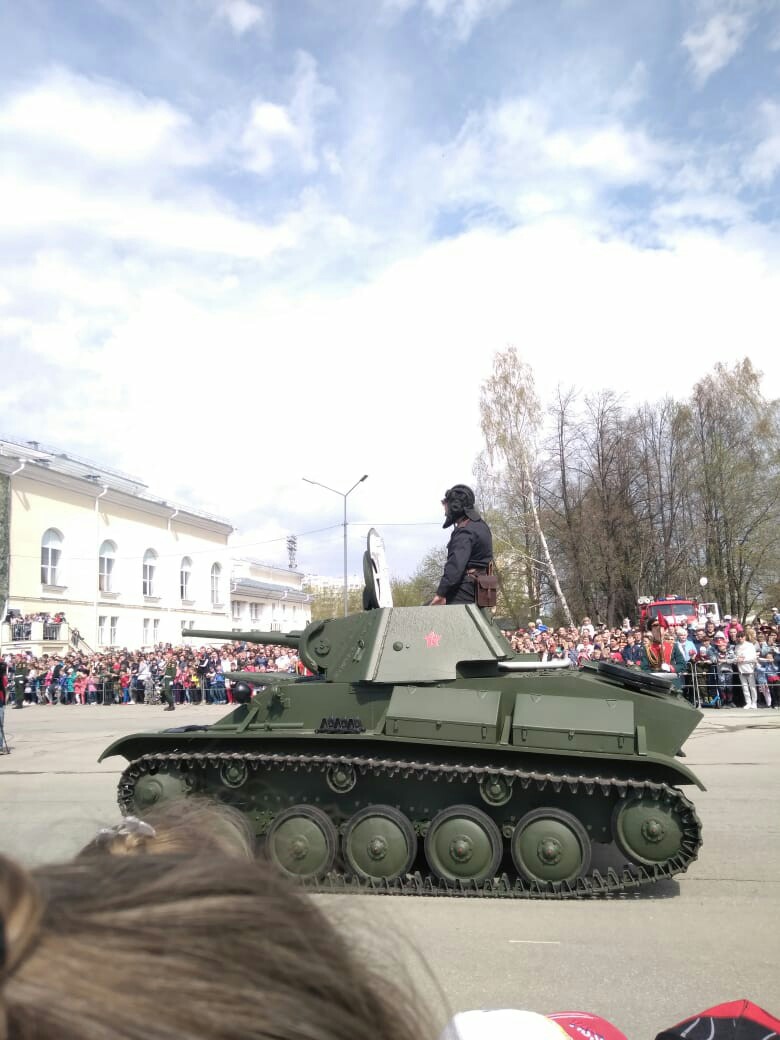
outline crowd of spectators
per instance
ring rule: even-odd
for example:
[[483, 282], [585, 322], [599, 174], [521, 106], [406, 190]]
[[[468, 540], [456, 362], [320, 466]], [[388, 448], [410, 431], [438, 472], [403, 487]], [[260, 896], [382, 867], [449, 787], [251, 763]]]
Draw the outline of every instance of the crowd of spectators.
[[169, 679], [175, 704], [232, 703], [231, 684], [226, 673], [236, 671], [306, 674], [295, 651], [278, 645], [257, 645], [238, 642], [225, 644], [218, 648], [210, 646], [189, 647], [161, 644], [148, 651], [130, 651], [126, 648], [106, 653], [86, 653], [73, 650], [65, 655], [47, 654], [37, 657], [24, 653], [4, 655], [9, 702], [14, 695], [17, 702], [34, 705], [79, 704], [118, 704], [159, 703], [161, 687], [165, 678]]
[[[503, 632], [517, 653], [537, 655], [542, 662], [559, 661], [575, 669], [590, 661], [605, 661], [674, 676], [676, 685], [688, 696], [709, 706], [737, 706], [740, 691], [746, 707], [755, 705], [760, 695], [767, 707], [780, 707], [780, 648], [778, 644], [780, 613], [773, 609], [771, 620], [763, 623], [759, 617], [747, 628], [727, 614], [720, 622], [708, 616], [687, 627], [664, 628], [654, 634], [626, 619], [619, 628], [594, 623], [586, 616], [579, 625], [550, 628], [539, 618], [529, 621], [526, 627]], [[162, 684], [167, 677], [175, 704], [232, 704], [230, 671], [307, 673], [295, 651], [279, 645], [256, 645], [238, 641], [217, 646], [177, 646], [162, 643], [150, 650], [132, 651], [125, 648], [104, 653], [86, 653], [73, 648], [68, 653], [33, 656], [28, 652], [5, 655], [3, 659], [8, 701], [29, 705], [159, 703]]]
[[686, 695], [708, 706], [736, 707], [741, 692], [744, 707], [756, 707], [759, 694], [767, 707], [780, 707], [780, 648], [778, 644], [780, 613], [773, 607], [769, 621], [756, 617], [751, 625], [745, 626], [728, 614], [721, 621], [706, 615], [690, 625], [672, 627], [658, 626], [654, 632], [625, 618], [620, 628], [594, 624], [586, 615], [580, 624], [550, 628], [539, 618], [516, 630], [503, 631], [516, 653], [537, 654], [542, 661], [559, 661], [573, 667], [582, 667], [587, 661], [605, 661], [653, 672], [662, 672], [674, 677], [675, 683]]

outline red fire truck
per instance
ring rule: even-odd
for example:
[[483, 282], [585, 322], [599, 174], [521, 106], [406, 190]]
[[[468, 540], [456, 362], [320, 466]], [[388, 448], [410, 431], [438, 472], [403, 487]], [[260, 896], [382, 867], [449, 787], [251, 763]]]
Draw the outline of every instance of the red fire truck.
[[667, 595], [663, 597], [640, 597], [638, 601], [640, 612], [640, 624], [644, 628], [649, 618], [654, 617], [660, 620], [662, 627], [688, 626], [711, 619], [717, 624], [721, 621], [718, 603], [703, 603], [694, 598], [688, 598]]

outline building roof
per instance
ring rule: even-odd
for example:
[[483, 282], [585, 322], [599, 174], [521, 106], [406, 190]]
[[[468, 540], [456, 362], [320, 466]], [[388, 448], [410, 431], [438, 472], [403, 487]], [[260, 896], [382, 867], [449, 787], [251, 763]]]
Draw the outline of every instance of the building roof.
[[79, 480], [87, 481], [156, 505], [169, 507], [198, 518], [227, 526], [232, 530], [233, 526], [227, 519], [155, 496], [141, 480], [117, 470], [111, 469], [78, 456], [32, 440], [22, 440], [0, 437], [0, 456], [27, 463]]
[[312, 597], [308, 594], [292, 587], [248, 578], [239, 577], [231, 580], [231, 592], [235, 592], [247, 594], [260, 594], [268, 598], [298, 603], [309, 603]]

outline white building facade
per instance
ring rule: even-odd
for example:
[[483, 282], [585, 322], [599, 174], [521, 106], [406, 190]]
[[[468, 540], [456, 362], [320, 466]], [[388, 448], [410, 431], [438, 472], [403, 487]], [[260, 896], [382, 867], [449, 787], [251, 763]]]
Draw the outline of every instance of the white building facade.
[[311, 596], [303, 590], [303, 573], [293, 570], [274, 567], [252, 559], [234, 559], [232, 563], [231, 596], [231, 624], [234, 631], [250, 631], [285, 632], [304, 628], [311, 620]]
[[[306, 596], [300, 592], [301, 575], [238, 560], [236, 579], [228, 541], [233, 528], [228, 521], [153, 497], [142, 482], [32, 442], [0, 441], [0, 605], [3, 609], [0, 643], [3, 652], [62, 653], [70, 648], [99, 651], [113, 647], [136, 649], [167, 643], [180, 646], [183, 627], [229, 630], [239, 627], [231, 616], [236, 600], [286, 631], [304, 625]], [[242, 580], [260, 583], [238, 593]], [[287, 610], [274, 608], [290, 598]]]

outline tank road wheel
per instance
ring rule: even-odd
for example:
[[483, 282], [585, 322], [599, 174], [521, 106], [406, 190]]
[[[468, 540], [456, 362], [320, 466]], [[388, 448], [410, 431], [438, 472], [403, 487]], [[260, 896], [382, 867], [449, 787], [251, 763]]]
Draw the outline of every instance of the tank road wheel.
[[527, 880], [541, 882], [553, 882], [572, 881], [588, 871], [591, 855], [591, 844], [586, 830], [577, 818], [568, 812], [554, 808], [539, 808], [526, 814], [515, 827], [510, 844], [513, 862], [520, 875]]
[[266, 837], [266, 856], [288, 876], [300, 879], [318, 879], [332, 870], [337, 848], [337, 831], [329, 817], [318, 807], [302, 804], [284, 810], [273, 820]]
[[174, 772], [157, 772], [144, 775], [138, 780], [133, 793], [133, 804], [136, 811], [141, 811], [149, 808], [161, 802], [185, 796], [193, 792], [195, 786], [194, 779], [190, 774]]
[[430, 868], [438, 878], [448, 881], [483, 881], [496, 875], [503, 853], [503, 840], [500, 830], [490, 817], [481, 810], [468, 805], [456, 805], [443, 810], [436, 815], [431, 823], [425, 838], [425, 855]]
[[349, 868], [360, 877], [370, 879], [396, 879], [408, 873], [416, 857], [417, 849], [417, 839], [414, 829], [406, 816], [394, 807], [387, 805], [376, 805], [364, 808], [353, 815], [344, 828], [342, 840], [342, 853]]
[[612, 827], [615, 843], [623, 854], [634, 863], [650, 867], [664, 862], [679, 853], [682, 847], [683, 831], [680, 822], [670, 807], [662, 805], [657, 799], [630, 799], [616, 806], [612, 820]]

